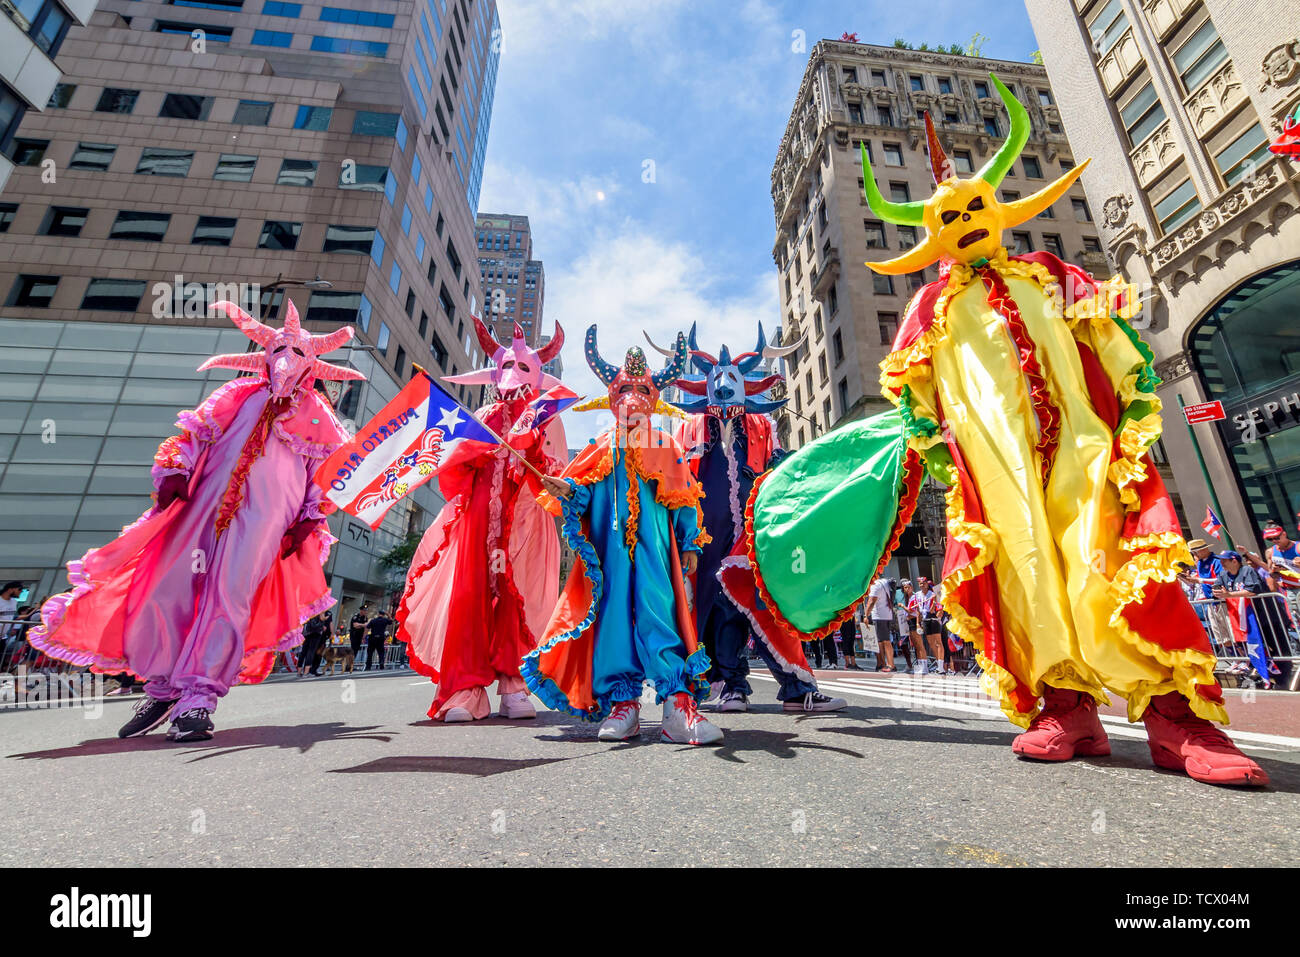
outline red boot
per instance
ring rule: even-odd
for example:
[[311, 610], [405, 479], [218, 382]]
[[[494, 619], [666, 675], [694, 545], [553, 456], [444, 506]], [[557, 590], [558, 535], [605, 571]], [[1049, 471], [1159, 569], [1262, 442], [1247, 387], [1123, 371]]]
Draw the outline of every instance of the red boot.
[[1192, 712], [1185, 697], [1177, 692], [1170, 692], [1152, 699], [1143, 716], [1153, 760], [1158, 767], [1184, 772], [1197, 781], [1214, 784], [1250, 786], [1268, 785], [1268, 776], [1256, 763], [1241, 753], [1228, 737], [1208, 720], [1197, 716]]
[[1012, 745], [1013, 752], [1021, 757], [1045, 761], [1064, 761], [1079, 756], [1105, 756], [1111, 753], [1109, 741], [1099, 719], [1096, 703], [1090, 696], [1076, 691], [1045, 686], [1043, 708], [1026, 731], [1015, 738]]

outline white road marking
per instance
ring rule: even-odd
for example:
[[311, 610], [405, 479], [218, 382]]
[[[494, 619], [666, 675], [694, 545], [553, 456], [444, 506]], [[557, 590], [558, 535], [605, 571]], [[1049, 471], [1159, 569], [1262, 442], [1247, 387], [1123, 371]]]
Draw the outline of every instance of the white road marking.
[[[927, 681], [922, 676], [914, 687], [901, 687], [885, 683], [893, 678], [883, 680], [852, 676], [845, 679], [821, 680], [817, 688], [824, 693], [830, 691], [884, 700], [898, 707], [920, 710], [944, 710], [972, 714], [990, 720], [1006, 722], [1000, 708], [947, 700], [938, 692], [942, 689], [979, 689], [976, 678], [937, 678]], [[1253, 750], [1300, 750], [1300, 738], [1223, 728], [1224, 732], [1233, 740]], [[1143, 727], [1129, 723], [1126, 718], [1102, 714], [1101, 719], [1107, 726], [1108, 733], [1126, 737], [1145, 740], [1147, 736]], [[776, 679], [766, 674], [750, 673], [749, 678], [776, 683]]]

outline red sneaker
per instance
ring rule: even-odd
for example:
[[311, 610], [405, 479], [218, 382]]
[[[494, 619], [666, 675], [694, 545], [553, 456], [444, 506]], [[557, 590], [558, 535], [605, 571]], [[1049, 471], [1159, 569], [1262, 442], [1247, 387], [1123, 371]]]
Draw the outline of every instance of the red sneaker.
[[1111, 753], [1109, 741], [1099, 719], [1096, 703], [1090, 696], [1076, 691], [1045, 686], [1043, 708], [1026, 731], [1015, 738], [1012, 745], [1013, 752], [1021, 757], [1044, 761], [1066, 761], [1078, 756], [1105, 756]]
[[1177, 692], [1170, 692], [1152, 699], [1143, 717], [1153, 760], [1158, 767], [1185, 772], [1193, 779], [1204, 783], [1245, 786], [1263, 786], [1268, 784], [1268, 776], [1254, 761], [1243, 755], [1227, 736], [1209, 721], [1193, 714], [1184, 696]]

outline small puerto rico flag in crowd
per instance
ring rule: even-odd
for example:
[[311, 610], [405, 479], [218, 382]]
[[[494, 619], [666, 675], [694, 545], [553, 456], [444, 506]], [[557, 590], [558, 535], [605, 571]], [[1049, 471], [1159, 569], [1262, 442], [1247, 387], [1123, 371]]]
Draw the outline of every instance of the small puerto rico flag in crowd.
[[509, 436], [518, 436], [543, 426], [552, 418], [582, 399], [582, 398], [562, 384], [554, 387], [532, 401], [511, 428]]
[[497, 439], [434, 379], [420, 373], [346, 444], [323, 463], [313, 479], [335, 506], [376, 528], [392, 505], [449, 465], [497, 444]]
[[1200, 524], [1207, 534], [1216, 539], [1220, 539], [1220, 532], [1223, 527], [1222, 523], [1214, 512], [1211, 507], [1207, 505], [1207, 518]]

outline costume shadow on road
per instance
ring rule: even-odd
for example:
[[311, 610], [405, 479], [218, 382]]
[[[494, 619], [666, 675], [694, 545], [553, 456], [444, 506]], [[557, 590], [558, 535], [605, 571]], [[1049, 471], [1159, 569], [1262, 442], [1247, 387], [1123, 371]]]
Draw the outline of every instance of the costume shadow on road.
[[40, 759], [44, 760], [157, 751], [172, 751], [184, 756], [192, 756], [189, 763], [251, 750], [266, 749], [296, 750], [304, 754], [316, 744], [327, 742], [372, 740], [386, 743], [392, 740], [392, 734], [374, 734], [381, 726], [350, 727], [340, 721], [323, 724], [237, 727], [224, 730], [207, 746], [171, 743], [161, 734], [125, 739], [117, 737], [87, 740], [78, 745], [62, 748], [8, 755], [12, 759]]

